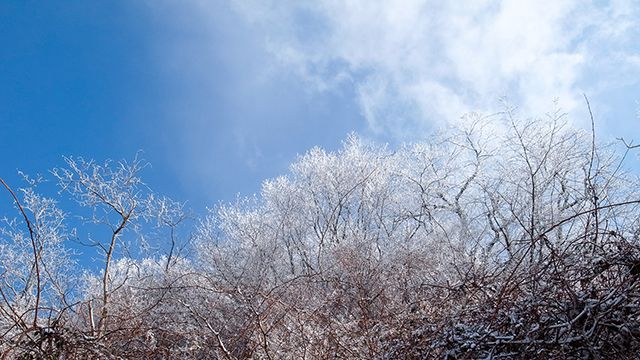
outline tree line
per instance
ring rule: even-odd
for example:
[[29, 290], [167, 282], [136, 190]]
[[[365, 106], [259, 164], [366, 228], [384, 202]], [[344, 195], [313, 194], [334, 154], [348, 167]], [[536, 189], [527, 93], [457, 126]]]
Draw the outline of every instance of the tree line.
[[[145, 161], [99, 163], [79, 158], [66, 158], [65, 166], [49, 172], [60, 188], [53, 198], [38, 193], [38, 179], [26, 178], [26, 185], [17, 189], [1, 181], [16, 214], [6, 216], [0, 231], [0, 351], [3, 359], [168, 359], [175, 358], [248, 359], [385, 359], [636, 358], [640, 351], [640, 182], [638, 176], [627, 170], [625, 162], [636, 157], [631, 143], [600, 143], [593, 133], [572, 129], [559, 112], [544, 119], [522, 119], [507, 110], [498, 119], [469, 114], [463, 127], [445, 129], [421, 142], [392, 149], [350, 136], [336, 153], [314, 148], [294, 161], [287, 175], [265, 181], [258, 195], [215, 207], [204, 216], [196, 218], [184, 205], [154, 193], [139, 177]], [[100, 269], [85, 269], [73, 260], [78, 248], [92, 249]], [[59, 196], [76, 201], [70, 211], [60, 210]]]

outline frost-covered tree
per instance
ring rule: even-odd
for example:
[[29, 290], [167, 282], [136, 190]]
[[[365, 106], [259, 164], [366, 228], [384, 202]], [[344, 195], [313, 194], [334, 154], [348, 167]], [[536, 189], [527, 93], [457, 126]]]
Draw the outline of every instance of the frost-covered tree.
[[446, 131], [420, 144], [408, 146], [393, 151], [350, 138], [336, 154], [314, 148], [292, 165], [289, 175], [265, 182], [260, 196], [216, 209], [202, 224], [198, 232], [199, 260], [203, 270], [225, 289], [224, 296], [238, 315], [235, 322], [223, 322], [218, 329], [230, 352], [240, 357], [275, 358], [314, 358], [332, 356], [347, 358], [404, 357], [433, 357], [472, 358], [498, 356], [558, 357], [623, 356], [622, 349], [637, 349], [636, 295], [638, 208], [638, 178], [624, 172], [620, 157], [611, 146], [598, 145], [588, 133], [569, 128], [559, 113], [542, 120], [520, 120], [508, 111], [502, 120], [499, 132], [480, 116], [470, 115], [467, 128]]
[[[32, 186], [15, 192], [6, 186], [19, 216], [4, 223], [0, 250], [1, 330], [0, 349], [7, 358], [138, 358], [301, 359], [334, 358], [362, 359], [431, 358], [467, 359], [486, 358], [636, 358], [640, 351], [640, 242], [640, 180], [625, 170], [624, 160], [633, 147], [626, 143], [600, 144], [592, 133], [572, 129], [559, 112], [540, 120], [520, 119], [510, 110], [498, 118], [469, 114], [463, 127], [444, 130], [421, 142], [392, 149], [350, 136], [339, 151], [329, 152], [316, 147], [297, 159], [285, 176], [265, 181], [260, 194], [215, 207], [190, 230], [179, 229], [189, 213], [184, 206], [153, 194], [139, 179], [142, 162], [100, 165], [79, 159], [67, 159], [67, 167], [52, 172], [62, 188], [85, 210], [82, 224], [91, 230], [70, 231], [56, 202], [38, 195]], [[66, 246], [71, 239], [96, 248], [101, 269], [77, 277]], [[192, 252], [182, 252], [185, 233], [191, 231]]]
[[65, 226], [65, 215], [58, 207], [54, 200], [38, 195], [34, 189], [38, 181], [26, 178], [32, 187], [22, 189], [16, 193], [0, 178], [0, 181], [14, 202], [20, 217], [13, 219], [3, 218], [4, 225], [0, 229], [0, 353], [7, 355], [12, 352], [33, 354], [37, 357], [41, 354], [56, 354], [59, 340], [57, 330], [65, 320], [64, 315], [73, 305], [72, 287], [75, 280], [72, 269], [73, 265], [63, 244], [68, 239], [69, 234]]
[[[150, 236], [158, 226], [167, 226], [173, 229], [184, 217], [182, 207], [164, 198], [156, 198], [140, 180], [138, 173], [145, 164], [141, 161], [99, 164], [81, 159], [66, 158], [66, 167], [52, 170], [52, 175], [58, 181], [61, 192], [69, 193], [78, 205], [72, 215], [59, 209], [57, 201], [40, 195], [36, 191], [37, 181], [26, 178], [27, 187], [15, 191], [2, 180], [2, 184], [11, 198], [19, 215], [16, 219], [5, 218], [5, 226], [0, 229], [2, 238], [0, 245], [0, 292], [2, 300], [0, 307], [0, 350], [6, 358], [55, 358], [69, 353], [77, 357], [108, 357], [111, 352], [109, 340], [118, 332], [129, 331], [122, 326], [122, 314], [111, 311], [119, 306], [111, 297], [122, 287], [127, 286], [129, 269], [124, 269], [123, 261], [143, 245], [144, 236]], [[85, 276], [86, 282], [78, 273], [83, 270], [73, 263], [69, 245], [72, 240], [97, 250], [99, 274]], [[169, 256], [164, 265], [166, 272], [174, 261], [175, 238], [172, 236]], [[90, 231], [79, 232], [68, 226], [72, 216], [74, 224], [89, 227]], [[88, 283], [92, 291], [82, 291], [78, 284]], [[141, 312], [130, 316], [142, 316]]]

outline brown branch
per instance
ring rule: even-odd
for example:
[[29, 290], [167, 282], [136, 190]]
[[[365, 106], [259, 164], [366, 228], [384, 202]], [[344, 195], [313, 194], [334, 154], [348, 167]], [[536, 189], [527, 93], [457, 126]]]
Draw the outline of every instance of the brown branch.
[[[33, 327], [36, 328], [38, 319], [39, 305], [41, 297], [41, 278], [39, 264], [39, 253], [37, 245], [36, 235], [32, 227], [32, 225], [24, 209], [15, 193], [1, 177], [0, 182], [10, 194], [23, 217], [28, 228], [34, 260], [34, 267], [36, 275], [36, 293], [34, 314], [33, 323]], [[28, 287], [28, 280], [25, 286]]]

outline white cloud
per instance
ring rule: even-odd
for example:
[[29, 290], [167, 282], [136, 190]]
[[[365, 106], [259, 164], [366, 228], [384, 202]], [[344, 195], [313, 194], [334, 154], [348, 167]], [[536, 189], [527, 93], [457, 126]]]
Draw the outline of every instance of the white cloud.
[[403, 137], [432, 125], [456, 120], [464, 113], [471, 110], [489, 111], [497, 106], [499, 97], [507, 96], [526, 113], [542, 113], [551, 108], [553, 100], [557, 98], [559, 106], [568, 112], [583, 107], [582, 92], [593, 96], [611, 85], [611, 78], [630, 81], [625, 71], [638, 70], [638, 49], [629, 48], [638, 31], [638, 4], [634, 1], [615, 1], [599, 4], [576, 0], [493, 1], [489, 0], [453, 2], [409, 0], [385, 1], [357, 0], [350, 1], [320, 0], [312, 2], [256, 1], [235, 1], [234, 6], [264, 38], [276, 61], [294, 71], [317, 91], [327, 91], [340, 84], [353, 84], [360, 109], [371, 130]]

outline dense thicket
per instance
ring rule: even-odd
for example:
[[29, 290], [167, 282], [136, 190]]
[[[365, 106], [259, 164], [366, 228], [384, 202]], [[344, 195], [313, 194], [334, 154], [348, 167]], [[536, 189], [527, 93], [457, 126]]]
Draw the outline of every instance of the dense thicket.
[[[0, 350], [6, 358], [36, 359], [113, 358], [261, 358], [265, 359], [342, 358], [355, 359], [438, 358], [461, 359], [636, 358], [640, 352], [640, 198], [638, 177], [624, 171], [628, 147], [598, 145], [593, 135], [567, 127], [560, 116], [522, 122], [507, 112], [499, 122], [469, 115], [466, 128], [447, 130], [420, 143], [391, 150], [350, 137], [338, 153], [314, 149], [298, 159], [286, 176], [264, 182], [260, 195], [216, 208], [197, 222], [185, 252], [176, 229], [188, 215], [179, 204], [152, 195], [138, 178], [141, 162], [102, 165], [68, 158], [67, 168], [53, 171], [61, 186], [88, 210], [90, 226], [106, 230], [101, 238], [80, 239], [98, 249], [101, 259], [101, 272], [79, 276], [69, 259], [67, 243], [81, 236], [65, 227], [66, 216], [52, 200], [39, 196], [31, 187], [16, 193], [17, 219], [5, 221], [0, 248]], [[165, 239], [154, 247], [152, 239]]]

